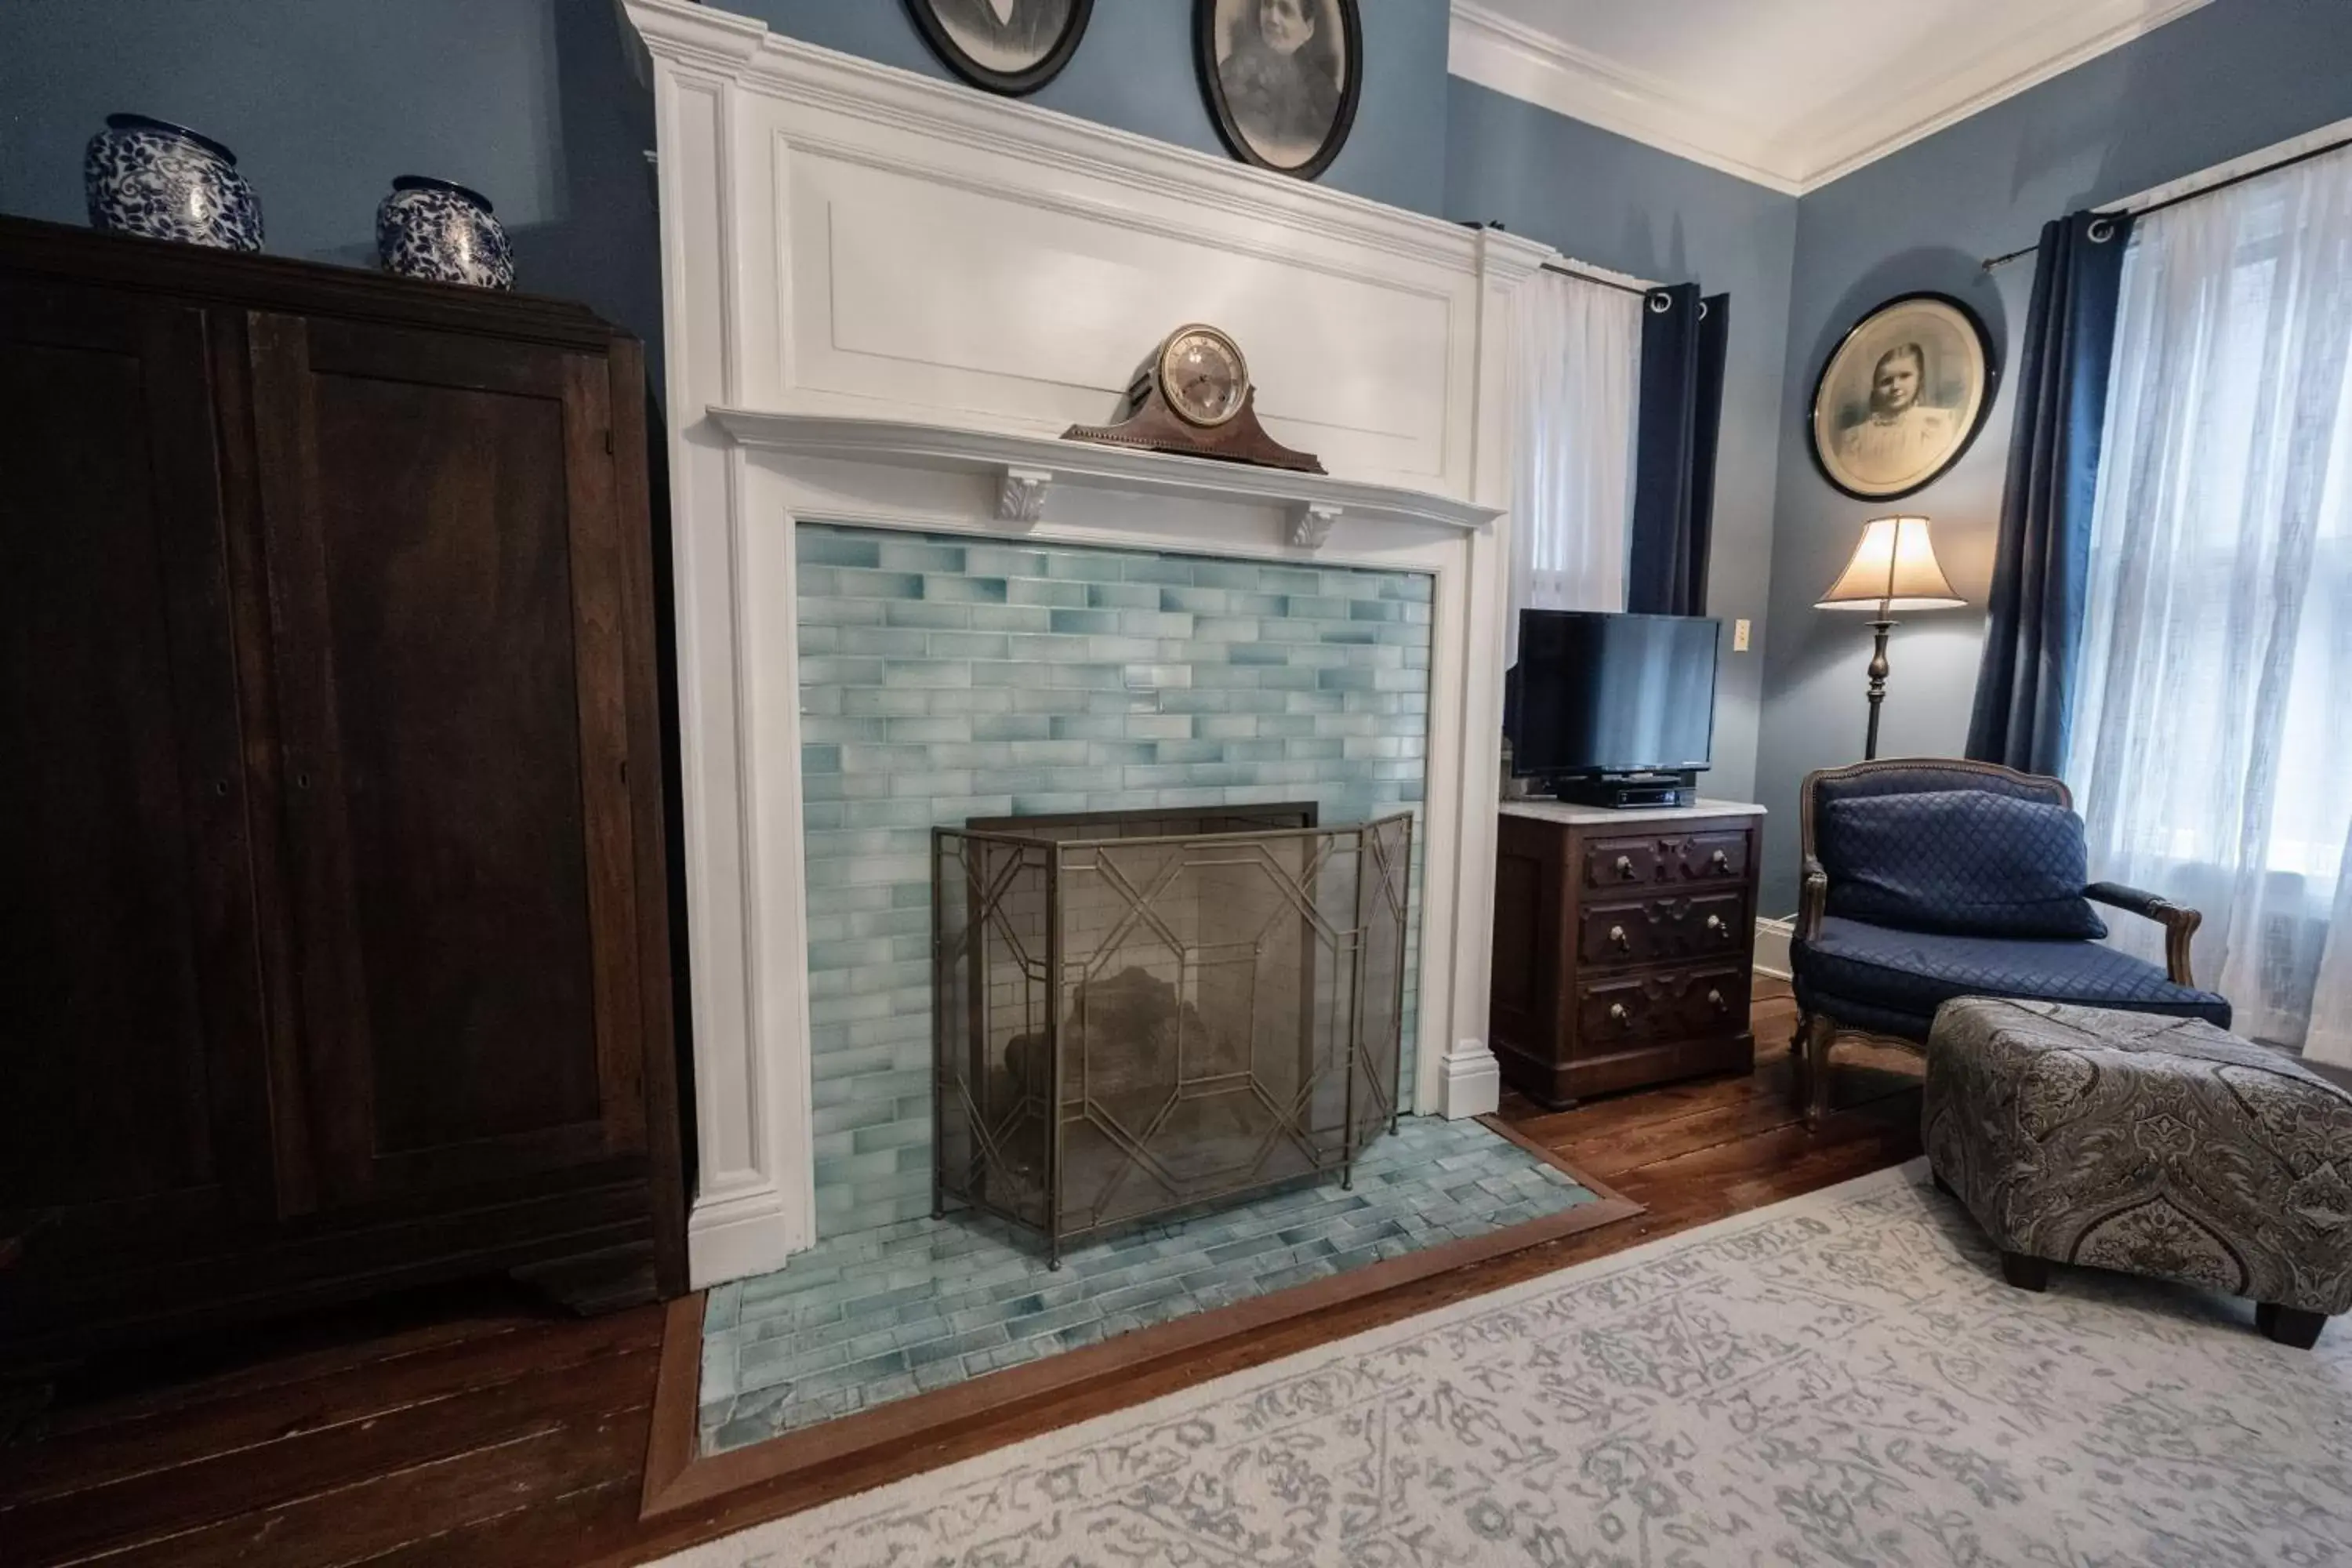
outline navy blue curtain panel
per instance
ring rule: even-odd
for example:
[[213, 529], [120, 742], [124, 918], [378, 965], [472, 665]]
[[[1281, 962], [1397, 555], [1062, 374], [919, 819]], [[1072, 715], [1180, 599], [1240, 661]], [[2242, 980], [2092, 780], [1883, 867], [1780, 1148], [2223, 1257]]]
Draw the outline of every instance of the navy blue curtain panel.
[[1727, 294], [1701, 300], [1696, 284], [1682, 284], [1653, 290], [1647, 297], [1641, 352], [1633, 502], [1628, 568], [1628, 610], [1644, 614], [1698, 615], [1705, 611], [1716, 460], [1728, 318]]
[[1984, 644], [1966, 750], [1966, 756], [2038, 773], [2057, 774], [2065, 755], [2088, 574], [2089, 538], [2129, 216], [2081, 212], [2045, 224], [2042, 231], [2015, 395], [2015, 412]]

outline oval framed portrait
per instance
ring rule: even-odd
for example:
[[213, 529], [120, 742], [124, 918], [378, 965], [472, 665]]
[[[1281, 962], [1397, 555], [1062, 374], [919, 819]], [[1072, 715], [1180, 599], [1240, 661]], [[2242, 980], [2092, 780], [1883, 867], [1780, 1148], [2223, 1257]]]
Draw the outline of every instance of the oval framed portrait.
[[905, 0], [913, 20], [933, 52], [957, 75], [973, 85], [1002, 94], [1018, 96], [1034, 91], [1058, 74], [1076, 49], [1090, 17], [1093, 0]]
[[1882, 500], [1911, 494], [1944, 473], [1969, 449], [1990, 409], [1999, 371], [1989, 332], [1979, 317], [1960, 300], [1942, 293], [1920, 292], [1895, 297], [1865, 314], [1832, 352], [1816, 381], [1810, 414], [1811, 447], [1817, 466], [1832, 486], [1857, 500]]
[[1195, 0], [1196, 55], [1202, 89], [1221, 137], [1238, 158], [1260, 167], [1312, 180], [1326, 169], [1344, 143], [1352, 125], [1361, 86], [1361, 31], [1357, 0]]

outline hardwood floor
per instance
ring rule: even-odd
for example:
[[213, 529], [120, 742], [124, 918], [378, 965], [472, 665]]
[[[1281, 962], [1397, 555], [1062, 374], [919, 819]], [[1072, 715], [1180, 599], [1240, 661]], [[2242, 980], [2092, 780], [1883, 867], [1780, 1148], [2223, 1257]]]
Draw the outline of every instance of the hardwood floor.
[[1517, 1132], [1643, 1205], [1645, 1215], [1289, 1321], [1244, 1342], [874, 1457], [809, 1471], [647, 1521], [637, 1518], [665, 1313], [652, 1307], [587, 1321], [550, 1318], [499, 1289], [450, 1290], [111, 1365], [61, 1385], [56, 1403], [0, 1452], [0, 1563], [187, 1563], [561, 1565], [630, 1563], [1433, 1307], [1896, 1163], [1918, 1152], [1917, 1061], [1903, 1053], [1843, 1047], [1834, 1080], [1838, 1113], [1811, 1135], [1788, 1107], [1786, 1046], [1795, 1012], [1785, 987], [1759, 980], [1754, 1016], [1760, 1057], [1756, 1073], [1630, 1094], [1550, 1114], [1507, 1100], [1502, 1112]]

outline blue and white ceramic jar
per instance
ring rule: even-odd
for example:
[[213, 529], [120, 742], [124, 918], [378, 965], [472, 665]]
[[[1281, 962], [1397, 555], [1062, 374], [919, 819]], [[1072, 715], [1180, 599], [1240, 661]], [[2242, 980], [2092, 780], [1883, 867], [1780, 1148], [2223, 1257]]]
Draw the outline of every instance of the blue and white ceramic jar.
[[377, 247], [383, 269], [404, 276], [501, 289], [511, 289], [515, 272], [509, 241], [486, 196], [461, 185], [425, 176], [404, 175], [394, 180], [392, 193], [379, 205], [376, 221]]
[[225, 146], [188, 129], [134, 114], [110, 114], [106, 129], [90, 139], [84, 156], [88, 214], [94, 228], [241, 251], [259, 251], [263, 238], [262, 215], [254, 192], [236, 169], [236, 157]]

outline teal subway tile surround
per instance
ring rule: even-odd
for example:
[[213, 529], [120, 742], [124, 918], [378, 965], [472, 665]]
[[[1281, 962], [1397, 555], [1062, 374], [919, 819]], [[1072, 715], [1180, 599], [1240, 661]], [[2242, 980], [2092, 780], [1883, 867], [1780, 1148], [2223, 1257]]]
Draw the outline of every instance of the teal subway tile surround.
[[[1073, 547], [996, 544], [904, 532], [801, 524], [796, 533], [817, 1230], [827, 1238], [929, 1215], [930, 1198], [930, 828], [987, 816], [1315, 800], [1327, 825], [1420, 809], [1426, 752], [1432, 583], [1426, 574]], [[1421, 837], [1417, 821], [1402, 1082], [1412, 1084], [1418, 970]]]

